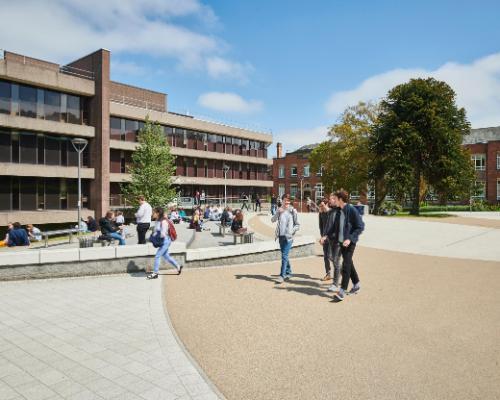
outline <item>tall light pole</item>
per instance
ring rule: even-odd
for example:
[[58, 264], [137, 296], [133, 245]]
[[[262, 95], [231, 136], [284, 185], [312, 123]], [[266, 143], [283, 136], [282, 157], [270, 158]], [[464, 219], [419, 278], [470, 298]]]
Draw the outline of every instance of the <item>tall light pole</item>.
[[227, 174], [230, 168], [230, 166], [226, 164], [223, 165], [224, 179], [224, 208], [228, 207], [227, 206]]
[[81, 210], [81, 176], [80, 172], [81, 168], [81, 156], [88, 143], [88, 140], [83, 138], [75, 138], [70, 141], [78, 154], [78, 200], [77, 204], [78, 212], [78, 219], [77, 226], [78, 232], [80, 232]]
[[299, 176], [300, 182], [300, 211], [302, 214], [303, 208], [303, 182], [304, 176]]

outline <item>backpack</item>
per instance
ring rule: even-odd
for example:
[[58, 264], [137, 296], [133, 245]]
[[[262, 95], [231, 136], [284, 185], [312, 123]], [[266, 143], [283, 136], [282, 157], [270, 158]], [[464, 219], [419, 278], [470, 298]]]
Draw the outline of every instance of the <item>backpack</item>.
[[177, 235], [175, 227], [173, 223], [169, 220], [167, 220], [168, 222], [168, 234], [171, 240], [171, 241], [175, 241], [177, 239]]

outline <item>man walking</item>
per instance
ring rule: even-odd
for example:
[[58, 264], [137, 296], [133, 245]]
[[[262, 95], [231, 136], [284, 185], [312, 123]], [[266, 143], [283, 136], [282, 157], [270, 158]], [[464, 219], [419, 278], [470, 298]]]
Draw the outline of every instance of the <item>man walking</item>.
[[[326, 237], [330, 237], [340, 245], [343, 260], [342, 265], [342, 281], [340, 289], [332, 289], [337, 292], [334, 297], [336, 301], [343, 301], [346, 293], [350, 279], [353, 285], [349, 294], [356, 294], [360, 289], [360, 281], [352, 259], [360, 235], [364, 229], [364, 224], [357, 210], [353, 206], [348, 203], [348, 196], [347, 192], [340, 190], [333, 195], [333, 199], [339, 208], [334, 218], [334, 221], [326, 232]], [[326, 240], [323, 236], [322, 241]]]
[[278, 209], [276, 214], [272, 218], [272, 222], [278, 222], [277, 224], [275, 233], [276, 237], [279, 241], [281, 252], [281, 266], [280, 275], [277, 280], [277, 283], [282, 283], [290, 278], [292, 274], [291, 266], [289, 260], [289, 252], [292, 247], [294, 234], [298, 231], [300, 226], [298, 220], [297, 211], [290, 204], [290, 195], [284, 194], [282, 200], [282, 206]]
[[276, 212], [277, 206], [277, 198], [275, 194], [273, 193], [271, 197], [271, 215], [274, 216]]
[[246, 208], [247, 211], [249, 211], [249, 207], [248, 205], [249, 199], [248, 195], [244, 194], [242, 196], [242, 202], [241, 211]]
[[152, 209], [151, 205], [145, 201], [145, 197], [141, 195], [138, 198], [140, 206], [138, 210], [135, 214], [137, 226], [138, 240], [138, 244], [146, 244], [146, 234], [151, 225]]
[[[328, 243], [329, 252], [334, 265], [333, 283], [328, 289], [329, 291], [338, 292], [340, 276], [340, 265], [341, 245], [338, 240], [338, 236], [335, 235], [339, 231], [340, 221], [340, 207], [338, 207], [336, 193], [331, 193], [328, 199], [328, 205], [329, 209], [327, 223], [323, 228], [322, 234], [322, 240], [319, 242], [324, 246]], [[332, 224], [336, 224], [333, 230], [334, 234], [329, 236], [327, 234], [328, 231], [332, 229]]]

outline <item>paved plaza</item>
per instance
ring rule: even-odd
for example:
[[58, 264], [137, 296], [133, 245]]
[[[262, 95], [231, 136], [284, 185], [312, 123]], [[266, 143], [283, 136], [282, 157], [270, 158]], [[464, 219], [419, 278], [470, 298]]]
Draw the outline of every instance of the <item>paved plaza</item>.
[[[166, 319], [161, 299], [161, 281], [146, 281], [143, 274], [67, 279], [59, 279], [0, 283], [0, 400], [24, 399], [36, 400], [69, 399], [88, 400], [98, 399], [145, 400], [192, 399], [201, 400], [218, 398], [187, 357], [176, 340]], [[178, 279], [177, 275], [164, 275], [164, 279]]]

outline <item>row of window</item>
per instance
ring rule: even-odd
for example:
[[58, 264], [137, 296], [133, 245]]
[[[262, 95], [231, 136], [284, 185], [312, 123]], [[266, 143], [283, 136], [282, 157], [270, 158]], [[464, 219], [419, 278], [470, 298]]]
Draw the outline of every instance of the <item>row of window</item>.
[[[474, 187], [474, 191], [472, 195], [472, 197], [479, 200], [482, 200], [486, 199], [487, 195], [487, 186], [485, 181], [476, 181]], [[497, 179], [496, 184], [496, 196], [497, 200], [500, 200], [500, 179]]]
[[[53, 210], [76, 209], [78, 198], [77, 179], [49, 178], [19, 177], [0, 176], [0, 210]], [[82, 180], [82, 204], [84, 208], [88, 208], [89, 180]]]
[[[486, 154], [472, 154], [471, 156], [471, 160], [473, 163], [475, 170], [480, 171], [485, 171], [486, 169]], [[496, 153], [496, 169], [500, 171], [500, 153]]]
[[[71, 139], [67, 137], [53, 136], [39, 133], [9, 130], [0, 130], [0, 162], [62, 166], [78, 166], [78, 154], [72, 144]], [[89, 166], [89, 151], [88, 146], [82, 154], [82, 166]]]
[[[218, 135], [162, 125], [163, 129], [168, 141], [171, 146], [191, 149], [226, 153], [228, 154], [247, 155], [267, 158], [267, 144], [264, 142], [238, 138], [229, 136]], [[110, 117], [110, 133], [111, 139], [126, 141], [136, 142], [139, 130], [143, 128], [145, 122], [115, 117]]]
[[[290, 168], [290, 176], [293, 177], [298, 177], [299, 172], [298, 169], [297, 165], [292, 165]], [[310, 165], [306, 164], [303, 168], [302, 175], [300, 176], [305, 177], [309, 177], [311, 173]], [[278, 170], [278, 177], [281, 178], [285, 178], [285, 166], [283, 165], [279, 165]], [[322, 176], [322, 167], [319, 172], [318, 170], [316, 173], [317, 176]]]
[[78, 124], [86, 123], [88, 119], [86, 110], [85, 99], [79, 96], [31, 86], [0, 80], [0, 113], [18, 116]]
[[[324, 187], [322, 183], [317, 183], [312, 189], [309, 184], [305, 184], [302, 188], [302, 195], [303, 199], [310, 198], [317, 202], [321, 200], [324, 196]], [[300, 199], [301, 196], [299, 184], [289, 184], [289, 194], [292, 199]], [[285, 184], [278, 184], [278, 196], [281, 198], [285, 193]]]

